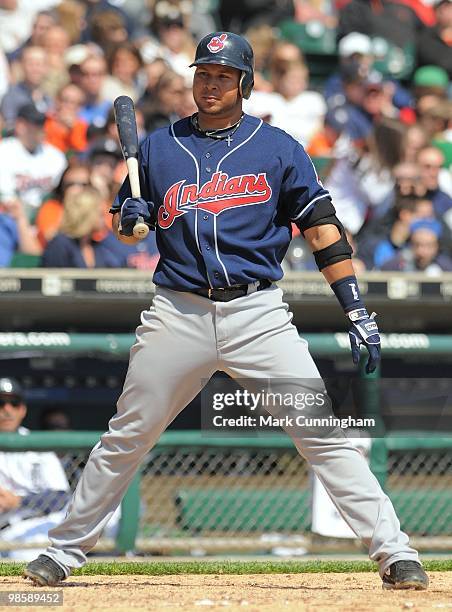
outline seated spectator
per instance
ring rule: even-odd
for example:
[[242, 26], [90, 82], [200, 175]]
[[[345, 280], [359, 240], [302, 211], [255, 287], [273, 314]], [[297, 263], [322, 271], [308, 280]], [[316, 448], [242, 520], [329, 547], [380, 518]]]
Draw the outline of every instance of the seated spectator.
[[446, 70], [450, 78], [452, 78], [452, 3], [448, 0], [434, 0], [434, 6], [436, 18], [436, 25], [430, 28], [424, 28], [419, 34], [417, 44], [418, 62], [420, 65], [429, 64], [435, 64]]
[[375, 213], [391, 192], [394, 186], [391, 170], [397, 161], [397, 152], [401, 150], [400, 146], [395, 144], [400, 136], [399, 132], [394, 133], [393, 143], [394, 151], [387, 146], [389, 144], [377, 133], [383, 126], [376, 125], [376, 135], [372, 135], [372, 127], [357, 109], [350, 105], [345, 107], [348, 117], [345, 129], [335, 145], [333, 151], [334, 163], [329, 174], [325, 180], [325, 186], [330, 192], [339, 217], [348, 231], [353, 235], [357, 234], [368, 217]]
[[254, 115], [253, 104], [261, 104], [264, 98], [267, 102], [268, 106], [272, 108], [270, 124], [284, 130], [303, 145], [307, 146], [314, 135], [321, 127], [326, 110], [326, 105], [322, 95], [317, 92], [308, 90], [308, 70], [305, 64], [301, 63], [291, 64], [284, 72], [278, 74], [274, 73], [273, 82], [274, 92], [253, 92], [249, 100], [244, 101], [244, 111]]
[[126, 42], [131, 24], [124, 10], [119, 7], [117, 0], [88, 0], [86, 3], [86, 11], [84, 19], [84, 29], [82, 33], [82, 42], [92, 41], [107, 54], [113, 45]]
[[48, 407], [41, 412], [39, 420], [39, 429], [43, 431], [66, 431], [72, 429], [68, 414], [62, 409], [55, 407]]
[[442, 98], [446, 98], [449, 79], [446, 71], [440, 67], [435, 63], [432, 65], [426, 65], [416, 69], [413, 76], [412, 83], [414, 94], [416, 99], [426, 95], [434, 95]]
[[58, 18], [58, 22], [67, 32], [70, 38], [70, 44], [74, 45], [80, 42], [82, 29], [86, 24], [85, 16], [86, 12], [86, 8], [85, 3], [81, 4], [76, 0], [64, 0], [56, 7], [55, 12]]
[[54, 25], [47, 33], [43, 47], [46, 53], [48, 71], [42, 85], [44, 91], [53, 98], [62, 87], [69, 82], [69, 76], [65, 60], [65, 55], [70, 45], [70, 39], [69, 35], [61, 25]]
[[178, 111], [180, 109], [185, 92], [184, 80], [182, 76], [171, 70], [167, 70], [160, 78], [156, 86], [153, 98], [150, 98], [146, 95], [141, 98], [138, 104], [138, 108], [142, 111], [144, 119], [144, 126], [147, 133], [154, 131], [155, 129], [169, 125], [180, 118]]
[[441, 234], [441, 225], [437, 220], [431, 219], [424, 219], [413, 222], [410, 228], [410, 236], [408, 245], [404, 248], [394, 257], [384, 263], [381, 267], [382, 270], [393, 271], [416, 272], [423, 272], [428, 276], [439, 276], [443, 271], [452, 272], [452, 258], [440, 252], [439, 243], [439, 238]]
[[119, 257], [110, 247], [116, 240], [112, 233], [107, 230], [105, 220], [105, 206], [101, 195], [96, 189], [89, 187], [82, 190], [66, 194], [64, 201], [64, 212], [59, 232], [48, 244], [44, 252], [42, 260], [43, 267], [101, 268], [121, 267], [121, 261]]
[[[444, 154], [437, 148], [433, 146], [427, 146], [418, 153], [417, 162], [419, 166], [421, 182], [426, 190], [426, 197], [432, 200], [436, 216], [440, 218], [452, 207], [452, 198], [440, 188], [440, 175], [444, 162]], [[449, 171], [445, 170], [446, 174]]]
[[338, 47], [339, 71], [328, 78], [324, 87], [324, 95], [328, 106], [331, 108], [344, 105], [346, 101], [343, 84], [343, 74], [344, 68], [350, 65], [359, 67], [358, 73], [364, 77], [369, 73], [373, 62], [373, 57], [372, 42], [369, 36], [358, 32], [351, 32], [339, 41]]
[[186, 16], [178, 6], [175, 7], [162, 2], [155, 5], [154, 10], [154, 15], [152, 23], [159, 45], [161, 57], [167, 62], [172, 70], [183, 77], [186, 81], [191, 83], [193, 77], [192, 70], [189, 66], [195, 53], [195, 45], [189, 29]]
[[127, 43], [123, 43], [114, 47], [111, 51], [108, 57], [108, 68], [109, 74], [106, 78], [103, 85], [102, 94], [103, 98], [112, 102], [120, 95], [126, 95], [136, 101], [141, 93], [141, 89], [138, 80], [139, 72], [142, 66], [142, 60], [139, 52], [134, 45]]
[[373, 256], [373, 267], [379, 269], [387, 261], [394, 257], [406, 244], [410, 236], [410, 229], [413, 222], [422, 219], [430, 219], [434, 217], [433, 205], [429, 200], [418, 198], [414, 198], [408, 196], [397, 201], [393, 211], [394, 219], [389, 229], [388, 235], [375, 244]]
[[90, 166], [86, 163], [75, 160], [65, 169], [57, 186], [51, 195], [50, 199], [46, 200], [40, 208], [37, 214], [35, 224], [37, 229], [39, 241], [43, 248], [57, 233], [61, 224], [64, 208], [63, 201], [67, 193], [73, 193], [90, 186]]
[[122, 181], [125, 177], [123, 156], [117, 138], [115, 137], [107, 136], [96, 138], [92, 143], [88, 151], [88, 161], [91, 167], [91, 183], [101, 194], [104, 200], [111, 201], [111, 191], [117, 186], [115, 184]]
[[168, 63], [162, 58], [157, 57], [145, 63], [143, 71], [144, 72], [146, 85], [143, 93], [141, 99], [152, 98], [155, 94], [157, 84], [160, 78], [169, 68]]
[[22, 203], [28, 218], [32, 223], [44, 198], [59, 182], [61, 175], [67, 164], [66, 159], [63, 153], [50, 144], [44, 142], [44, 126], [46, 118], [32, 103], [20, 108], [16, 120], [14, 137], [7, 138], [0, 142], [0, 204], [17, 199]]
[[271, 84], [274, 88], [275, 83], [291, 68], [296, 65], [305, 64], [305, 59], [302, 52], [298, 46], [290, 42], [284, 41], [279, 41], [273, 46], [269, 60], [269, 68]]
[[[116, 45], [127, 42], [127, 32], [125, 15], [112, 6], [105, 6], [93, 7], [92, 11], [88, 10], [87, 19], [86, 23], [89, 28], [89, 36], [85, 39], [92, 41], [108, 55], [112, 48]], [[88, 5], [93, 4], [89, 1]]]
[[414, 123], [406, 128], [402, 146], [403, 156], [403, 161], [409, 163], [415, 164], [419, 151], [428, 144], [428, 135], [424, 128], [418, 123]]
[[10, 134], [14, 132], [15, 122], [20, 108], [28, 104], [34, 104], [42, 114], [48, 111], [51, 105], [51, 99], [44, 91], [42, 87], [43, 83], [48, 71], [47, 59], [45, 51], [40, 47], [24, 47], [21, 58], [21, 66], [23, 74], [22, 80], [15, 84], [11, 85], [1, 101], [1, 113], [4, 119], [6, 131]]
[[14, 71], [14, 65], [21, 57], [22, 52], [25, 47], [43, 47], [44, 45], [46, 36], [51, 27], [57, 24], [57, 14], [52, 10], [40, 10], [35, 16], [33, 20], [30, 36], [24, 43], [13, 51], [8, 53], [8, 60], [13, 67], [13, 73]]
[[[255, 65], [254, 68], [254, 90], [259, 91], [272, 91], [273, 87], [266, 77], [266, 72], [272, 58], [276, 50], [277, 46], [275, 29], [266, 24], [262, 24], [250, 29], [245, 33], [245, 37], [253, 48]], [[301, 60], [301, 54], [299, 51], [298, 54]]]
[[87, 148], [87, 130], [88, 126], [86, 122], [78, 117], [80, 111], [84, 102], [84, 95], [82, 90], [74, 84], [70, 83], [63, 86], [58, 92], [55, 98], [54, 109], [48, 113], [44, 128], [45, 132], [45, 141], [54, 146], [64, 153], [82, 152]]
[[34, 255], [40, 255], [42, 251], [40, 243], [37, 239], [35, 229], [30, 225], [21, 202], [17, 198], [9, 201], [3, 201], [0, 205], [0, 267], [8, 267], [15, 253], [20, 253]]
[[[33, 22], [37, 13], [42, 10], [46, 10], [51, 9], [61, 1], [59, 0], [32, 0], [25, 2], [22, 0], [2, 0], [0, 7], [0, 47], [9, 55], [25, 44], [27, 40], [32, 35], [33, 27]], [[34, 39], [33, 44], [41, 45], [42, 38], [39, 40]]]
[[[16, 543], [18, 547], [1, 555], [18, 560], [31, 560], [38, 554], [36, 549], [20, 549], [20, 543], [46, 542], [48, 531], [63, 520], [66, 506], [70, 498], [69, 485], [63, 469], [55, 453], [51, 452], [21, 451], [23, 452], [0, 452], [0, 538], [5, 542]], [[21, 425], [27, 413], [27, 408], [22, 390], [18, 382], [11, 378], [0, 378], [0, 432], [15, 432], [26, 436], [30, 431]]]
[[316, 133], [312, 138], [307, 148], [307, 153], [312, 157], [332, 156], [334, 146], [341, 134], [347, 127], [349, 120], [349, 114], [346, 106], [340, 106], [335, 108], [328, 110], [325, 116], [323, 128]]
[[111, 106], [111, 102], [103, 99], [102, 94], [104, 83], [107, 73], [106, 61], [102, 56], [90, 54], [80, 65], [81, 78], [79, 83], [85, 96], [85, 103], [81, 110], [79, 117], [85, 121], [88, 125], [93, 125], [97, 127], [102, 127], [105, 125], [109, 111]]

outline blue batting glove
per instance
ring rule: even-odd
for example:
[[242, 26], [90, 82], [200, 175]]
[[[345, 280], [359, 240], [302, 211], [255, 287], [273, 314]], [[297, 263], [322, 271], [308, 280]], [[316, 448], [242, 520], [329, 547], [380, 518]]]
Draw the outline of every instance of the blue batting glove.
[[153, 202], [148, 202], [141, 197], [137, 198], [129, 197], [124, 202], [121, 207], [120, 214], [120, 234], [127, 236], [133, 236], [133, 229], [139, 217], [141, 217], [145, 223], [151, 225], [151, 216], [154, 206]]
[[381, 352], [380, 336], [377, 324], [375, 320], [376, 313], [373, 313], [369, 316], [365, 308], [359, 308], [346, 314], [350, 321], [349, 336], [353, 361], [355, 365], [359, 363], [360, 355], [360, 347], [364, 345], [370, 355], [366, 365], [366, 373], [372, 373], [376, 368], [380, 360]]

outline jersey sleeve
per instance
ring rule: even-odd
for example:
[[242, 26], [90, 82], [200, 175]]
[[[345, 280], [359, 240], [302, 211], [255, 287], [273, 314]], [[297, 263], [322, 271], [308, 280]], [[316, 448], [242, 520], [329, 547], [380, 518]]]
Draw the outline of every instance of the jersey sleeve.
[[281, 194], [288, 211], [290, 221], [299, 221], [314, 207], [316, 203], [323, 199], [331, 199], [329, 192], [324, 188], [318, 176], [312, 161], [301, 145], [297, 144], [294, 149], [291, 162], [287, 168], [285, 174], [282, 184], [282, 189]]
[[[152, 200], [149, 190], [149, 161], [150, 155], [149, 138], [146, 138], [140, 147], [139, 156], [139, 174], [141, 190], [141, 197], [148, 201]], [[127, 198], [131, 197], [131, 190], [128, 175], [123, 182], [111, 207], [109, 212], [114, 214], [120, 210], [122, 205]]]
[[64, 470], [59, 459], [54, 452], [45, 452], [43, 453], [39, 453], [40, 469], [40, 477], [39, 481], [40, 489], [58, 491], [69, 491], [69, 484]]

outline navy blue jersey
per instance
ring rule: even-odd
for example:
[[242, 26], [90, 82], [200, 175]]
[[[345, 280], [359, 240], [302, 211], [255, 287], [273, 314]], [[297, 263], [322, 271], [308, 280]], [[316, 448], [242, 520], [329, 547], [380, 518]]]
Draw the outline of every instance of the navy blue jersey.
[[[143, 142], [140, 149], [140, 167], [143, 197], [155, 203], [156, 236], [160, 259], [153, 278], [155, 284], [177, 290], [190, 290], [203, 287], [221, 288], [266, 279], [277, 281], [283, 276], [281, 264], [291, 239], [291, 221], [300, 220], [319, 200], [331, 197], [320, 182], [311, 160], [301, 145], [284, 132], [246, 114], [230, 142], [211, 138], [198, 133], [187, 118], [152, 133]], [[117, 212], [125, 199], [131, 195], [127, 178], [119, 191], [111, 212]]]

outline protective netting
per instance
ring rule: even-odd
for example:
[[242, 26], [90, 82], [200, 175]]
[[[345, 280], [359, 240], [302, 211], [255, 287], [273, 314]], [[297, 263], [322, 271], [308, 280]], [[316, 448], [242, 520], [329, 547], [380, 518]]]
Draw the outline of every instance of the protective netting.
[[[135, 550], [150, 550], [158, 547], [156, 542], [164, 541], [163, 547], [166, 551], [190, 549], [188, 542], [226, 538], [237, 543], [252, 538], [252, 549], [257, 540], [279, 535], [294, 540], [309, 535], [312, 503], [310, 471], [305, 461], [291, 448], [243, 448], [227, 446], [211, 447], [158, 446], [147, 454], [141, 467], [139, 527]], [[390, 451], [388, 455], [386, 488], [398, 512], [403, 529], [413, 536], [423, 538], [439, 537], [443, 539], [452, 533], [452, 444], [450, 448]], [[76, 486], [87, 460], [89, 451], [58, 452], [72, 491]], [[111, 529], [101, 540], [98, 549], [114, 550], [115, 529]], [[3, 538], [4, 529], [0, 529], [0, 551], [14, 548], [14, 543]]]

